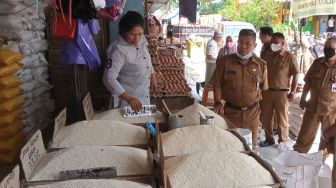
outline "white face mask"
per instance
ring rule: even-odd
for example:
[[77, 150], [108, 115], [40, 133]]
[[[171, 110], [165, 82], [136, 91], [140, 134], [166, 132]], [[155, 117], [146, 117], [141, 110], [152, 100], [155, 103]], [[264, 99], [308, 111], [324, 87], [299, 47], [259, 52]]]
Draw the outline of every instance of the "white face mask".
[[281, 48], [281, 44], [277, 44], [273, 43], [271, 45], [271, 50], [274, 52], [276, 52], [280, 50]]
[[237, 51], [236, 54], [239, 58], [243, 60], [247, 60], [251, 57], [253, 56], [253, 51], [244, 56], [240, 55]]

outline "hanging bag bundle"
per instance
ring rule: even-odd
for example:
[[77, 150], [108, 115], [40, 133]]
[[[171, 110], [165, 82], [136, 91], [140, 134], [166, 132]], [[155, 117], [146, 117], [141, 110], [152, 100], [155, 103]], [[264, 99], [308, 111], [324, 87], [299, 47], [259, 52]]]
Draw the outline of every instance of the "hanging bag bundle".
[[64, 14], [63, 10], [62, 1], [63, 0], [59, 0], [57, 5], [56, 0], [52, 0], [53, 14], [54, 17], [52, 25], [52, 31], [55, 36], [60, 37], [66, 39], [74, 39], [76, 34], [76, 26], [77, 22], [76, 19], [72, 19], [72, 0], [68, 0], [68, 14]]

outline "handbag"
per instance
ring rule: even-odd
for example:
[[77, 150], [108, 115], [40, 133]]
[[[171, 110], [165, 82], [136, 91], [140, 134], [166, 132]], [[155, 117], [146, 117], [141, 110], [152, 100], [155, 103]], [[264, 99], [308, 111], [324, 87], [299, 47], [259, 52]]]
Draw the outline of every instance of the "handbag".
[[[66, 39], [74, 39], [76, 34], [76, 27], [77, 21], [77, 20], [72, 18], [72, 0], [69, 0], [68, 10], [68, 14], [64, 15], [62, 4], [62, 0], [59, 0], [59, 4], [57, 6], [56, 0], [52, 0], [53, 14], [54, 12], [54, 19], [52, 25], [52, 32], [55, 36], [60, 37]], [[58, 13], [57, 9], [58, 9], [60, 13]]]

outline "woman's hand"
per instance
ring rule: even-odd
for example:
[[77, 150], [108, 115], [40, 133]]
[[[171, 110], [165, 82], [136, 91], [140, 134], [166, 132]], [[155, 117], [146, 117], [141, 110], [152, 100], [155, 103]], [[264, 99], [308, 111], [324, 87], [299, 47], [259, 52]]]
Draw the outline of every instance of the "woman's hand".
[[131, 107], [134, 111], [139, 112], [141, 111], [142, 105], [140, 101], [136, 98], [132, 97], [128, 97], [130, 98], [127, 100], [127, 102]]

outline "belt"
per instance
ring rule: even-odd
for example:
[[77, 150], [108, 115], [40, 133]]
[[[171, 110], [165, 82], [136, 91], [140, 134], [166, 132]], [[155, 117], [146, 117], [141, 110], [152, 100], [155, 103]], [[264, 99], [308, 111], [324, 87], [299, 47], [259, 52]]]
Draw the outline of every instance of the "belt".
[[254, 108], [255, 107], [260, 103], [258, 102], [257, 102], [250, 104], [246, 106], [237, 106], [232, 104], [228, 102], [226, 102], [225, 104], [225, 108], [226, 107], [234, 109], [243, 111]]
[[274, 91], [290, 91], [290, 89], [281, 89], [269, 88], [269, 90]]

